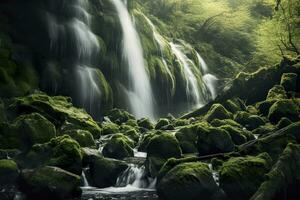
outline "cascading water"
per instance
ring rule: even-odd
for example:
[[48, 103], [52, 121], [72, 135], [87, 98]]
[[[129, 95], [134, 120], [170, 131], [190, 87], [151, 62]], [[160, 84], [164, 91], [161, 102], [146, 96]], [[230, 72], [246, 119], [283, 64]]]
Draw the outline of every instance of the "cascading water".
[[188, 98], [189, 101], [192, 101], [195, 106], [199, 106], [204, 105], [205, 101], [204, 97], [202, 97], [197, 79], [193, 71], [192, 70], [192, 65], [194, 65], [194, 63], [185, 55], [181, 49], [182, 47], [181, 45], [175, 44], [171, 41], [170, 44], [172, 50], [178, 61], [183, 68], [186, 81], [186, 94]]
[[[101, 101], [101, 91], [99, 87], [98, 76], [97, 70], [93, 66], [94, 57], [99, 53], [100, 49], [99, 43], [97, 38], [90, 29], [90, 22], [91, 18], [87, 10], [89, 6], [89, 1], [85, 0], [74, 0], [72, 1], [63, 1], [58, 7], [64, 11], [68, 17], [66, 20], [60, 20], [56, 13], [46, 12], [46, 16], [48, 27], [48, 32], [50, 40], [50, 52], [54, 55], [52, 59], [66, 62], [69, 78], [74, 80], [73, 81], [74, 88], [71, 95], [74, 97], [76, 102], [92, 114], [97, 115], [100, 109]], [[57, 83], [53, 83], [54, 87], [56, 93]]]
[[131, 111], [135, 116], [139, 118], [146, 117], [154, 119], [154, 109], [153, 107], [154, 103], [151, 85], [146, 69], [146, 66], [143, 55], [143, 51], [139, 36], [135, 28], [130, 15], [124, 2], [120, 0], [111, 0], [117, 11], [118, 15], [121, 25], [123, 33], [123, 55], [128, 67], [129, 85], [126, 89], [124, 88], [129, 100], [130, 104]]

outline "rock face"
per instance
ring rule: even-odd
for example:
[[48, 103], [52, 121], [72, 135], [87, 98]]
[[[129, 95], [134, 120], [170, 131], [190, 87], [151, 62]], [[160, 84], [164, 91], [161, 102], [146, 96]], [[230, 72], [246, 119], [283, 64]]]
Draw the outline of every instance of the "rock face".
[[220, 128], [208, 127], [210, 128], [200, 128], [198, 131], [198, 137], [197, 146], [199, 154], [200, 155], [206, 155], [220, 153], [229, 152], [234, 150], [234, 144], [228, 132]]
[[80, 182], [80, 176], [71, 173], [56, 167], [45, 166], [45, 167], [38, 168], [33, 170], [23, 170], [21, 177], [22, 186], [21, 188], [24, 193], [31, 199], [37, 200], [42, 199], [52, 200], [53, 199], [63, 200], [65, 199], [78, 197], [81, 195]]
[[12, 160], [2, 159], [4, 160], [0, 160], [0, 189], [2, 186], [6, 186], [11, 185], [15, 183], [19, 175], [19, 170], [17, 164]]
[[151, 176], [153, 177], [157, 176], [158, 173], [163, 164], [170, 158], [178, 158], [181, 156], [182, 152], [180, 148], [179, 143], [176, 138], [168, 133], [164, 133], [153, 137], [150, 141], [147, 147], [147, 154], [146, 167]]
[[225, 161], [220, 169], [220, 186], [225, 192], [229, 198], [233, 200], [248, 199], [254, 194], [264, 180], [264, 174], [270, 170], [271, 166], [272, 160], [268, 154], [264, 153], [256, 157], [251, 156], [243, 157], [230, 158], [226, 163]]
[[90, 174], [94, 185], [100, 188], [103, 188], [115, 185], [116, 182], [118, 177], [122, 172], [126, 170], [128, 166], [125, 162], [112, 159], [103, 158], [98, 156], [93, 158], [90, 164]]
[[[212, 173], [209, 169], [208, 165], [203, 163], [197, 162], [193, 162], [191, 163], [186, 163], [180, 164], [175, 167], [168, 172], [161, 180], [158, 184], [157, 188], [157, 192], [160, 199], [165, 200], [184, 200], [182, 199], [195, 200], [203, 199], [210, 200], [216, 198], [216, 196], [221, 195], [220, 190], [217, 185], [213, 178]], [[221, 197], [218, 199], [222, 199]]]
[[134, 154], [133, 150], [134, 144], [134, 142], [126, 136], [122, 134], [117, 134], [113, 136], [112, 137], [107, 143], [104, 147], [102, 151], [102, 154], [106, 157], [118, 159], [122, 159], [126, 157], [132, 157]]

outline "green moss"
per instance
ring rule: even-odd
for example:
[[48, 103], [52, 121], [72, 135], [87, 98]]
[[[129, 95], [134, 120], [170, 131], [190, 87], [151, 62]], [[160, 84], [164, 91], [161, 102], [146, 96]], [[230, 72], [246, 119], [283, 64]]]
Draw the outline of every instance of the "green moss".
[[220, 186], [225, 192], [230, 199], [236, 200], [245, 199], [249, 199], [255, 192], [259, 188], [260, 184], [264, 181], [264, 174], [270, 170], [272, 161], [270, 157], [267, 153], [263, 153], [256, 157], [251, 156], [243, 157], [230, 158], [228, 161], [224, 162], [220, 170]]
[[162, 134], [164, 132], [158, 131], [151, 131], [144, 135], [143, 136], [141, 140], [140, 144], [138, 148], [138, 150], [142, 152], [146, 152], [147, 150], [148, 144], [149, 146], [150, 141], [154, 136]]
[[233, 113], [237, 113], [235, 112], [240, 111], [244, 109], [244, 107], [243, 102], [239, 99], [228, 99], [230, 100], [225, 100], [227, 101], [223, 104], [226, 109], [230, 112]]
[[262, 200], [283, 199], [297, 199], [300, 197], [298, 187], [300, 174], [299, 173], [300, 161], [299, 163], [300, 157], [300, 146], [293, 144], [288, 144], [276, 163], [272, 168], [272, 169], [266, 176], [266, 180], [261, 185], [257, 191], [252, 197], [251, 199], [256, 200]]
[[140, 136], [136, 130], [135, 129], [131, 129], [127, 131], [123, 134], [125, 135], [133, 141], [134, 141], [136, 145], [139, 141], [140, 137]]
[[82, 147], [96, 147], [96, 144], [92, 134], [88, 131], [84, 130], [71, 130], [69, 131], [65, 131], [61, 134], [64, 135], [68, 135], [73, 139], [77, 141], [80, 145]]
[[99, 138], [100, 134], [100, 128], [98, 125], [86, 111], [73, 107], [70, 97], [58, 96], [51, 97], [43, 93], [35, 93], [30, 95], [16, 98], [14, 102], [9, 108], [14, 109], [20, 112], [38, 112], [49, 120], [57, 126], [60, 126], [67, 122], [67, 123], [72, 125], [74, 129], [86, 130], [92, 133], [95, 138]]
[[104, 147], [102, 151], [102, 154], [106, 157], [118, 159], [122, 159], [126, 157], [131, 157], [135, 154], [134, 153], [132, 148], [134, 148], [134, 142], [126, 136], [122, 134], [116, 134], [112, 136], [112, 137], [107, 143]]
[[126, 121], [131, 120], [135, 119], [133, 115], [129, 114], [127, 111], [119, 109], [113, 109], [109, 111], [106, 114], [107, 117], [114, 123], [121, 125], [123, 123], [128, 122]]
[[277, 123], [276, 127], [278, 128], [276, 129], [281, 129], [288, 126], [292, 124], [292, 121], [285, 117], [281, 118], [281, 120]]
[[150, 120], [146, 118], [141, 118], [143, 119], [138, 120], [138, 123], [139, 127], [146, 128], [144, 129], [150, 130], [154, 129], [154, 125], [150, 122]]
[[212, 199], [214, 195], [220, 191], [218, 187], [213, 178], [212, 173], [209, 169], [208, 165], [200, 162], [193, 162], [187, 163], [180, 164], [175, 167], [166, 174], [158, 184], [157, 189], [158, 194], [161, 199], [170, 200], [179, 200], [183, 199], [196, 200], [200, 197], [204, 199]]
[[224, 125], [220, 127], [222, 129], [228, 132], [231, 138], [235, 145], [239, 145], [244, 143], [247, 142], [247, 137], [243, 134], [244, 132], [243, 130], [236, 127], [235, 127], [228, 125]]
[[265, 124], [265, 122], [263, 118], [259, 116], [255, 115], [253, 115], [247, 112], [241, 111], [242, 112], [237, 112], [237, 113], [234, 118], [235, 121], [244, 126], [248, 129], [251, 130], [253, 130]]
[[4, 159], [6, 160], [0, 160], [0, 175], [1, 173], [0, 180], [0, 186], [7, 186], [15, 183], [19, 175], [19, 170], [17, 164], [12, 160], [8, 160]]
[[214, 119], [214, 120], [210, 122], [211, 125], [215, 127], [219, 127], [225, 125], [230, 125], [235, 127], [242, 128], [242, 126], [238, 123], [231, 119], [226, 119], [222, 120], [218, 119]]
[[137, 120], [133, 119], [129, 119], [125, 124], [126, 125], [128, 125], [132, 127], [138, 128], [138, 124]]
[[214, 104], [210, 109], [206, 115], [205, 114], [205, 119], [209, 122], [210, 122], [215, 119], [221, 119], [219, 120], [226, 119], [230, 119], [232, 116], [233, 115], [220, 104]]
[[109, 187], [116, 184], [117, 179], [121, 173], [127, 169], [128, 167], [126, 163], [125, 162], [101, 157], [94, 157], [94, 158], [90, 164], [90, 174], [93, 181], [93, 185], [97, 187], [102, 188]]
[[114, 134], [118, 133], [120, 128], [117, 124], [113, 123], [104, 123], [102, 126], [101, 134], [103, 135], [107, 135]]
[[30, 198], [35, 198], [37, 197], [45, 199], [60, 199], [58, 200], [73, 198], [77, 197], [81, 195], [80, 184], [80, 176], [71, 173], [56, 167], [45, 166], [45, 167], [38, 168], [33, 170], [27, 170], [23, 171], [22, 178], [22, 185], [21, 190]]
[[170, 123], [170, 121], [169, 120], [165, 118], [161, 118], [161, 120], [160, 118], [156, 124], [155, 129], [158, 130], [164, 127], [164, 126], [168, 126]]
[[177, 139], [178, 140], [183, 153], [195, 153], [198, 151], [196, 146], [197, 138], [197, 125], [192, 125], [184, 127], [177, 131], [175, 135]]
[[277, 100], [266, 100], [268, 101], [263, 101], [256, 104], [256, 106], [260, 113], [261, 114], [265, 116], [267, 116], [269, 112], [269, 110], [271, 107], [276, 101]]
[[234, 144], [228, 132], [220, 128], [215, 128], [211, 127], [203, 131], [202, 129], [200, 132], [198, 128], [198, 137], [197, 146], [199, 154], [200, 155], [206, 155], [220, 153], [230, 152], [234, 150]]
[[267, 99], [265, 100], [270, 100], [268, 101], [272, 100], [287, 99], [286, 91], [285, 91], [284, 87], [283, 87], [279, 85], [275, 85], [271, 90], [270, 88], [269, 94], [268, 92]]
[[175, 127], [186, 126], [190, 124], [190, 120], [184, 119], [176, 119], [174, 123], [173, 123]]
[[283, 88], [287, 91], [296, 91], [297, 85], [297, 81], [298, 75], [295, 73], [284, 73], [281, 78], [281, 80], [280, 85], [284, 87]]
[[269, 123], [268, 123], [264, 125], [259, 127], [254, 130], [253, 129], [253, 134], [262, 135], [264, 135], [270, 133], [275, 130], [276, 130], [276, 127]]
[[280, 100], [275, 103], [272, 106], [269, 111], [268, 117], [271, 122], [274, 123], [278, 123], [281, 119], [281, 118], [285, 117], [293, 121], [295, 121], [299, 120], [299, 108], [296, 103], [292, 100]]

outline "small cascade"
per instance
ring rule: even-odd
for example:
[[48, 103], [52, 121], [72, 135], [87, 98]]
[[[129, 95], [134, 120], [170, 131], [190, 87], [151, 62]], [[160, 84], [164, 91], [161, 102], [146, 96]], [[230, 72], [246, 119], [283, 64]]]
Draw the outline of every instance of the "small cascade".
[[155, 189], [156, 181], [156, 179], [146, 177], [145, 170], [145, 166], [139, 166], [132, 164], [131, 164], [126, 171], [125, 171], [119, 176], [117, 180], [116, 187], [127, 187], [141, 189]]
[[90, 186], [86, 177], [86, 171], [85, 173], [86, 169], [83, 169], [82, 172], [81, 177], [83, 185], [83, 187], [88, 188], [86, 187], [90, 187]]
[[146, 65], [144, 60], [143, 51], [140, 39], [130, 15], [125, 4], [122, 0], [111, 0], [117, 11], [118, 15], [121, 25], [123, 33], [123, 55], [127, 65], [128, 69], [128, 75], [129, 85], [126, 87], [124, 87], [130, 103], [130, 109], [133, 114], [138, 118], [146, 117], [154, 119], [154, 109], [153, 105], [154, 103], [151, 85], [146, 69]]
[[196, 77], [194, 72], [193, 72], [192, 68], [194, 64], [183, 52], [182, 50], [182, 46], [178, 44], [174, 44], [173, 42], [169, 42], [172, 50], [178, 61], [182, 67], [183, 68], [186, 81], [186, 94], [188, 98], [188, 100], [194, 104], [195, 106], [199, 106], [204, 105], [205, 101], [204, 97], [202, 97], [200, 91], [199, 84]]
[[219, 184], [219, 173], [217, 171], [213, 170], [212, 164], [207, 165], [209, 166], [209, 168], [212, 172], [213, 178], [218, 186]]

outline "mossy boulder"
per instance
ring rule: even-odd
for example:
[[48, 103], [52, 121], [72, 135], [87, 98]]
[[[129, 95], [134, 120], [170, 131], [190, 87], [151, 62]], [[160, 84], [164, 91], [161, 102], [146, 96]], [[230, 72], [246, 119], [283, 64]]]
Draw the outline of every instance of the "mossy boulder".
[[267, 101], [258, 102], [256, 105], [257, 109], [258, 109], [260, 114], [264, 116], [268, 116], [269, 110], [271, 107], [276, 101], [277, 100], [265, 100]]
[[287, 91], [296, 91], [297, 85], [297, 81], [298, 75], [295, 73], [284, 73], [281, 78], [281, 80], [280, 85], [284, 87], [283, 88]]
[[247, 142], [248, 138], [244, 135], [244, 131], [243, 130], [236, 127], [235, 127], [228, 125], [224, 125], [220, 127], [222, 129], [228, 132], [232, 140], [235, 145], [239, 145]]
[[154, 129], [154, 126], [150, 120], [146, 118], [141, 118], [143, 119], [138, 120], [138, 126], [148, 130], [150, 130]]
[[126, 157], [132, 157], [134, 154], [133, 150], [134, 144], [134, 143], [131, 139], [126, 136], [122, 134], [115, 134], [117, 135], [113, 135], [112, 137], [107, 143], [104, 147], [102, 151], [102, 154], [106, 157], [118, 159], [123, 159]]
[[82, 170], [82, 154], [81, 149], [79, 144], [68, 135], [64, 135], [51, 139], [49, 143], [40, 144], [36, 144], [32, 146], [32, 147], [25, 156], [18, 159], [18, 162], [21, 164], [22, 168], [35, 168], [44, 165], [55, 166], [79, 175], [81, 174]]
[[147, 147], [147, 151], [146, 168], [148, 172], [152, 177], [156, 177], [159, 171], [165, 162], [170, 158], [178, 158], [180, 157], [182, 153], [178, 140], [172, 135], [168, 133], [163, 133], [161, 134], [153, 137], [150, 141]]
[[73, 198], [80, 197], [81, 193], [80, 184], [80, 176], [71, 173], [62, 169], [55, 167], [47, 166], [31, 170], [23, 170], [21, 177], [21, 190], [26, 194], [28, 198], [36, 200], [40, 199], [44, 199], [49, 200], [56, 199], [60, 200]]
[[198, 128], [198, 133], [197, 148], [200, 156], [201, 155], [206, 155], [220, 153], [230, 152], [234, 150], [234, 144], [229, 133], [225, 130], [221, 128], [217, 128], [213, 127], [206, 128], [200, 127], [202, 128]]
[[138, 147], [138, 150], [141, 152], [146, 152], [151, 139], [157, 135], [159, 135], [163, 133], [162, 131], [155, 131], [157, 130], [148, 132], [142, 136], [140, 144]]
[[189, 125], [191, 126], [186, 126], [177, 131], [175, 135], [177, 139], [178, 140], [183, 153], [194, 153], [198, 152], [196, 145], [198, 136], [197, 133], [197, 126], [193, 125]]
[[127, 111], [119, 109], [113, 109], [109, 111], [105, 114], [112, 122], [113, 122], [120, 125], [121, 124], [127, 122], [128, 120], [135, 119], [133, 115], [129, 114]]
[[75, 130], [76, 129], [86, 130], [93, 134], [94, 138], [97, 139], [100, 137], [100, 128], [98, 125], [87, 112], [82, 109], [76, 108], [72, 105], [71, 98], [62, 96], [56, 96], [50, 97], [44, 93], [38, 92], [27, 96], [21, 97], [16, 98], [14, 102], [10, 105], [10, 109], [18, 113], [29, 113], [36, 112], [44, 116], [50, 121], [57, 127], [59, 127], [66, 123], [71, 124]]
[[268, 101], [272, 100], [287, 99], [286, 91], [285, 90], [283, 86], [279, 85], [275, 85], [268, 93], [266, 100], [270, 100]]
[[69, 130], [67, 131], [63, 131], [62, 135], [68, 135], [73, 139], [78, 142], [81, 147], [96, 147], [96, 144], [92, 134], [88, 131], [84, 130]]
[[265, 176], [266, 180], [262, 183], [257, 191], [251, 198], [251, 200], [263, 200], [284, 199], [295, 199], [295, 200], [300, 198], [299, 188], [300, 180], [300, 174], [299, 170], [300, 166], [300, 146], [295, 144], [288, 144], [276, 163], [272, 168], [272, 170]]
[[120, 126], [114, 123], [103, 123], [102, 126], [101, 135], [109, 135], [119, 133]]
[[1, 187], [1, 186], [5, 186], [12, 185], [16, 183], [17, 179], [19, 176], [19, 169], [17, 165], [13, 160], [3, 159], [1, 160], [0, 161], [0, 189]]
[[186, 119], [176, 119], [173, 124], [174, 124], [175, 127], [186, 126], [190, 124], [190, 120]]
[[215, 127], [218, 127], [226, 125], [234, 126], [235, 127], [242, 128], [243, 126], [231, 119], [226, 119], [222, 120], [218, 119], [214, 119], [214, 120], [210, 122], [210, 126], [211, 125]]
[[128, 168], [128, 166], [125, 162], [117, 160], [100, 157], [94, 157], [89, 166], [90, 166], [90, 170], [89, 170], [92, 180], [92, 184], [97, 187], [102, 188], [109, 187], [115, 185], [118, 177], [123, 172]]
[[135, 145], [137, 145], [139, 141], [140, 137], [139, 133], [134, 129], [129, 129], [131, 130], [128, 130], [123, 134], [132, 140], [133, 142], [134, 140]]
[[169, 119], [163, 118], [161, 118], [161, 120], [160, 118], [156, 124], [155, 129], [158, 130], [169, 125], [170, 123]]
[[277, 129], [281, 129], [290, 125], [293, 123], [291, 120], [285, 117], [281, 118], [281, 120], [277, 123], [276, 127]]
[[272, 131], [276, 130], [276, 126], [275, 126], [270, 123], [268, 123], [264, 125], [259, 127], [252, 131], [252, 133], [256, 135], [261, 135], [259, 136], [264, 135], [265, 135], [272, 132]]
[[206, 114], [204, 118], [209, 122], [210, 122], [215, 119], [221, 119], [219, 120], [226, 119], [231, 119], [232, 115], [229, 111], [220, 104], [214, 104], [210, 109], [207, 114]]
[[33, 113], [26, 115], [22, 115], [15, 119], [12, 124], [4, 123], [0, 123], [0, 144], [1, 148], [12, 149], [16, 148], [14, 149], [28, 150], [33, 144], [38, 143], [44, 143], [49, 141], [56, 136], [56, 130], [54, 125], [44, 117], [37, 113]]
[[225, 101], [223, 105], [228, 111], [232, 113], [236, 113], [237, 111], [241, 111], [246, 109], [243, 102], [238, 98], [234, 99], [229, 99]]
[[263, 118], [257, 115], [253, 115], [247, 112], [241, 111], [242, 112], [237, 112], [237, 113], [234, 118], [234, 120], [245, 127], [250, 130], [253, 130], [265, 124], [265, 122]]
[[220, 186], [225, 192], [229, 198], [233, 200], [248, 199], [253, 195], [260, 185], [264, 180], [264, 175], [271, 169], [272, 160], [266, 152], [255, 157], [254, 156], [240, 157], [230, 158], [228, 161], [224, 162], [220, 170], [219, 176]]
[[295, 121], [299, 120], [299, 106], [292, 100], [280, 100], [278, 101], [272, 105], [269, 111], [268, 117], [271, 122], [275, 124], [279, 122], [281, 119], [281, 118], [285, 117], [293, 121]]
[[212, 173], [209, 168], [207, 164], [199, 162], [192, 162], [190, 163], [186, 163], [180, 164], [175, 167], [168, 172], [162, 179], [158, 184], [157, 188], [157, 192], [160, 199], [169, 200], [178, 200], [187, 199], [192, 200], [205, 199], [209, 200], [216, 199], [221, 192], [213, 178]]

